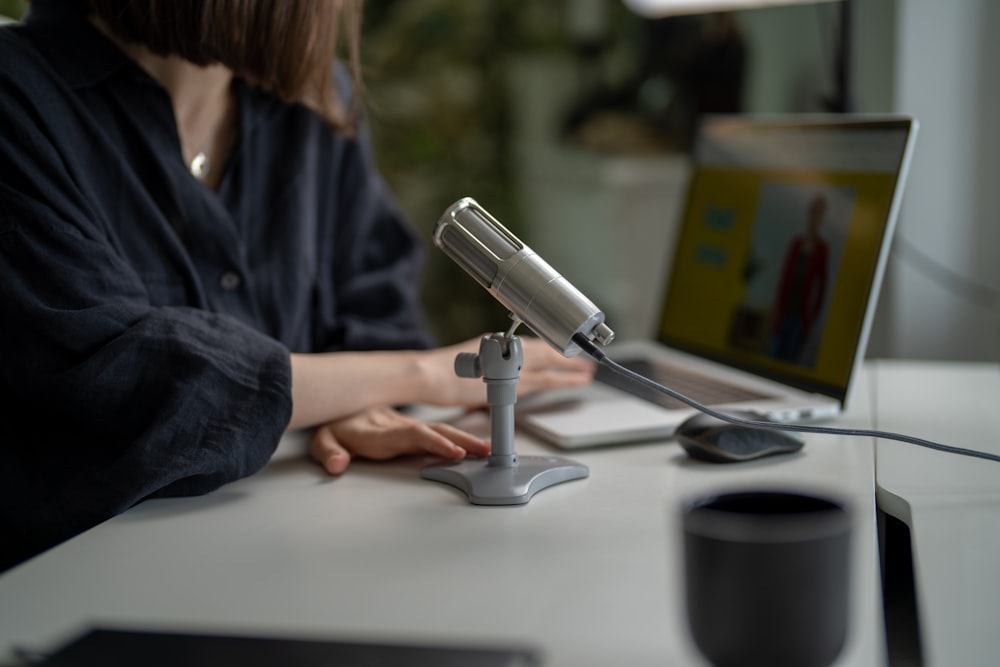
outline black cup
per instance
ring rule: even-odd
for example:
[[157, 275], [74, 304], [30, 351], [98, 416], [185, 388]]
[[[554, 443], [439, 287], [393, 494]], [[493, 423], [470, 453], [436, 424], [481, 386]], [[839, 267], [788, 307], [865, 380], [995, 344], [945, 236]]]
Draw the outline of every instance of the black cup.
[[838, 656], [845, 642], [848, 606], [851, 518], [848, 506], [833, 500], [795, 493], [770, 491], [729, 493], [695, 500], [682, 509], [687, 615], [694, 642], [709, 661], [719, 667], [761, 665], [789, 667], [830, 665]]

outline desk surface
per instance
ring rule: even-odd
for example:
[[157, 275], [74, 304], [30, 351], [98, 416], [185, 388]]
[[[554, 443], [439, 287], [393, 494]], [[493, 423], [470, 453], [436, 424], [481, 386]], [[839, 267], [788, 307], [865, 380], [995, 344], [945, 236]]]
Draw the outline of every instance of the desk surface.
[[[354, 464], [347, 475], [332, 480], [304, 458], [302, 438], [287, 437], [272, 462], [260, 473], [204, 497], [149, 501], [0, 577], [0, 660], [14, 647], [50, 648], [95, 623], [137, 628], [238, 632], [313, 638], [534, 646], [551, 666], [700, 664], [687, 636], [681, 583], [678, 509], [683, 498], [720, 489], [778, 487], [836, 494], [854, 504], [858, 519], [853, 546], [851, 616], [848, 641], [838, 665], [879, 665], [885, 659], [874, 511], [874, 446], [867, 440], [813, 435], [801, 454], [728, 467], [689, 461], [674, 442], [578, 452], [571, 457], [591, 467], [589, 478], [548, 488], [520, 507], [473, 507], [453, 488], [418, 478], [422, 460]], [[845, 423], [868, 424], [867, 399], [862, 395]], [[526, 436], [517, 442], [520, 453], [552, 453]], [[485, 417], [470, 426], [485, 431]]]
[[[877, 444], [878, 505], [910, 527], [918, 618], [924, 660], [926, 665], [996, 665], [1000, 654], [1000, 636], [996, 628], [1000, 612], [1000, 575], [996, 572], [1000, 557], [1000, 463], [942, 453], [884, 439]], [[878, 361], [867, 368], [876, 399], [874, 412], [880, 429], [902, 432], [950, 445], [1000, 454], [1000, 366], [995, 364], [925, 363]]]

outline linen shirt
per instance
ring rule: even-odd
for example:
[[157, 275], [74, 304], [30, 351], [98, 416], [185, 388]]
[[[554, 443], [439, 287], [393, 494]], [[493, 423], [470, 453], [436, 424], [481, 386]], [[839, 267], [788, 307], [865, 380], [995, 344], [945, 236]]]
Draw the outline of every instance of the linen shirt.
[[291, 416], [289, 352], [417, 348], [429, 346], [417, 295], [421, 248], [376, 174], [362, 126], [359, 141], [332, 130], [317, 114], [236, 81], [237, 127], [230, 159], [217, 192], [193, 179], [183, 160], [168, 92], [85, 20], [77, 2], [35, 0], [26, 22], [0, 32], [0, 570], [150, 497], [202, 493], [259, 470], [269, 459]]

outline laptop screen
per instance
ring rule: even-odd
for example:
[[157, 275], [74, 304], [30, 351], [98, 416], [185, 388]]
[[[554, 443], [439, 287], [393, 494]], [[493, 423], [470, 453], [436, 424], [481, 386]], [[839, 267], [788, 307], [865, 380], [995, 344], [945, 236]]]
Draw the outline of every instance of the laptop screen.
[[747, 117], [710, 117], [703, 122], [695, 149], [693, 170], [661, 313], [658, 338], [666, 344], [793, 385], [844, 400], [850, 376], [863, 354], [898, 204], [897, 185], [906, 166], [913, 122], [905, 118], [879, 119], [819, 117], [792, 120]]

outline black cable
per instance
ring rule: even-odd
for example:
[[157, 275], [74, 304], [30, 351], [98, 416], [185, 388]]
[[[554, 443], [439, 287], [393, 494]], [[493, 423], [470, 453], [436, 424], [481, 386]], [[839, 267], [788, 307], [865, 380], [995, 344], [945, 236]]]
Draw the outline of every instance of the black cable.
[[991, 310], [995, 308], [1000, 301], [1000, 290], [970, 279], [937, 260], [904, 236], [897, 233], [894, 241], [895, 257], [921, 275], [945, 290], [974, 305]]
[[780, 423], [761, 420], [747, 419], [717, 411], [625, 367], [612, 360], [583, 334], [578, 333], [573, 336], [573, 340], [585, 352], [600, 364], [623, 376], [676, 399], [706, 414], [729, 423], [760, 429], [775, 429], [798, 432], [868, 437], [895, 440], [943, 452], [1000, 462], [1000, 456], [990, 453], [961, 448], [907, 435], [877, 430], [827, 427], [810, 425]]

